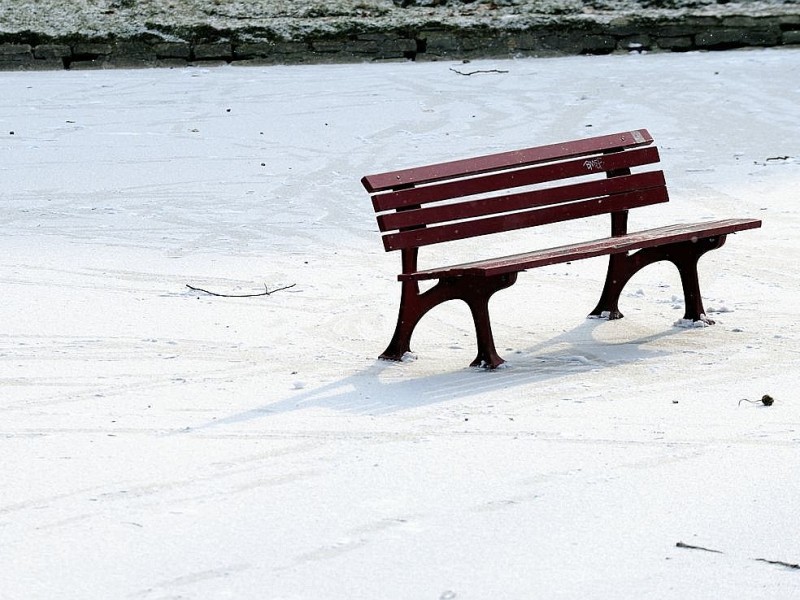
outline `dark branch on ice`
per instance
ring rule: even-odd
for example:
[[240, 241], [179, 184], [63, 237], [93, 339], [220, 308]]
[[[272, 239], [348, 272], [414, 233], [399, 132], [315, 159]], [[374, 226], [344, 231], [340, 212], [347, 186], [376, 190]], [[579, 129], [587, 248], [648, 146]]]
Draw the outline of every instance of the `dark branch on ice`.
[[231, 294], [219, 293], [196, 287], [186, 283], [186, 287], [193, 291], [202, 292], [212, 296], [238, 298], [251, 297], [268, 296], [276, 292], [288, 289], [293, 287], [297, 284], [292, 284], [272, 290], [269, 290], [265, 283], [265, 288], [264, 292], [243, 294]]

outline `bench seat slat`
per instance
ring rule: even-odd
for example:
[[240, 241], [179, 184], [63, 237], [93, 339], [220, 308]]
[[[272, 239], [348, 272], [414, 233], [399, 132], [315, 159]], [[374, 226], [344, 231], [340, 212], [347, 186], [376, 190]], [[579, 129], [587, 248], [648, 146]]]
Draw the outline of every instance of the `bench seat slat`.
[[625, 210], [668, 201], [668, 194], [665, 186], [647, 189], [549, 207], [454, 223], [388, 234], [383, 237], [384, 246], [387, 251], [416, 247], [535, 226]]
[[542, 183], [656, 163], [660, 160], [658, 149], [654, 146], [617, 152], [590, 159], [583, 158], [550, 164], [541, 165], [437, 183], [426, 186], [379, 194], [372, 197], [374, 211], [379, 212], [411, 206]]
[[702, 238], [715, 237], [762, 226], [761, 221], [756, 219], [728, 219], [716, 221], [687, 224], [677, 224], [606, 238], [498, 258], [403, 274], [398, 276], [398, 280], [427, 280], [468, 275], [491, 276], [508, 273], [580, 259], [625, 252], [650, 247]]
[[633, 131], [596, 137], [496, 154], [435, 164], [426, 166], [371, 175], [362, 178], [362, 183], [369, 193], [444, 180], [455, 176], [460, 177], [466, 174], [477, 174], [514, 167], [520, 167], [539, 163], [648, 145], [654, 141], [647, 129]]
[[662, 171], [652, 171], [632, 175], [621, 176], [549, 188], [433, 206], [389, 213], [378, 217], [377, 221], [381, 231], [390, 231], [452, 221], [459, 221], [496, 214], [506, 213], [539, 207], [566, 203], [666, 185]]

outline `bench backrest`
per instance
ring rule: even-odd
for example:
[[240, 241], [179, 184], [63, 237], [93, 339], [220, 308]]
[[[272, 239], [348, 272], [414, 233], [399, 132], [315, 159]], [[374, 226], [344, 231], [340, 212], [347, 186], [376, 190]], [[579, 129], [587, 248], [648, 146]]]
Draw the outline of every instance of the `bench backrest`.
[[[370, 193], [386, 251], [412, 249], [433, 244], [607, 213], [624, 216], [630, 208], [668, 201], [663, 172], [659, 170], [631, 174], [631, 168], [657, 163], [660, 157], [648, 130], [642, 129], [633, 131], [491, 155], [366, 176], [361, 181]], [[613, 235], [624, 233], [625, 221], [624, 217], [611, 227]]]

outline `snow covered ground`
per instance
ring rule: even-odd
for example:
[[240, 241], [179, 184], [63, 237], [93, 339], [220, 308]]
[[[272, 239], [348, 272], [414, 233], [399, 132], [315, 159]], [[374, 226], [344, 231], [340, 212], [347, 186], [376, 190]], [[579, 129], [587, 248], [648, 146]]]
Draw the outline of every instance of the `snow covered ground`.
[[[800, 49], [702, 54], [624, 55], [484, 62], [0, 74], [0, 324], [0, 596], [5, 599], [191, 599], [793, 598], [800, 592], [800, 521], [800, 405], [797, 394], [800, 353]], [[492, 300], [495, 337], [510, 366], [494, 372], [466, 368], [474, 353], [474, 334], [464, 305], [442, 305], [424, 319], [412, 343], [418, 360], [395, 364], [375, 360], [391, 336], [398, 299], [399, 256], [384, 253], [360, 176], [384, 170], [642, 127], [650, 129], [660, 147], [673, 199], [669, 204], [633, 211], [633, 228], [704, 218], [760, 216], [764, 228], [735, 235], [700, 262], [705, 305], [719, 324], [698, 330], [672, 327], [683, 314], [678, 274], [668, 265], [653, 265], [635, 276], [622, 299], [623, 321], [586, 320], [603, 284], [604, 258], [534, 270]], [[484, 256], [606, 234], [608, 221], [599, 219], [483, 243]], [[239, 295], [290, 286], [267, 297], [224, 298], [191, 291], [186, 285]], [[475, 256], [475, 241], [445, 249], [453, 262]], [[773, 395], [773, 407], [739, 402]], [[442, 250], [423, 253], [423, 264], [441, 261]], [[452, 71], [499, 70], [464, 76]]]

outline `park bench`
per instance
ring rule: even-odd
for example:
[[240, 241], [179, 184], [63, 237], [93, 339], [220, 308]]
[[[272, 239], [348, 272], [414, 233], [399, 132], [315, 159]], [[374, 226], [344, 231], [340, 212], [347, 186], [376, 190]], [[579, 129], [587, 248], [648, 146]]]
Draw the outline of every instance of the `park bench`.
[[[685, 301], [684, 319], [713, 324], [704, 311], [698, 283], [697, 262], [704, 253], [722, 246], [730, 233], [760, 227], [760, 219], [732, 219], [672, 225], [629, 233], [627, 227], [629, 209], [669, 201], [663, 171], [651, 169], [661, 159], [648, 130], [639, 130], [365, 176], [361, 182], [370, 194], [386, 251], [400, 250], [402, 263], [400, 308], [395, 332], [381, 359], [400, 360], [410, 349], [410, 340], [417, 323], [431, 309], [447, 300], [460, 299], [468, 305], [475, 325], [478, 353], [471, 366], [497, 367], [504, 362], [495, 349], [488, 308], [490, 296], [514, 284], [519, 271], [609, 254], [609, 263], [602, 294], [590, 317], [622, 318], [618, 303], [622, 290], [631, 277], [643, 267], [662, 260], [671, 261], [679, 270]], [[419, 249], [424, 246], [604, 214], [610, 213], [611, 237], [436, 268], [418, 269]], [[420, 281], [437, 280], [434, 286], [420, 292]], [[632, 168], [649, 166], [649, 170], [633, 173]]]

